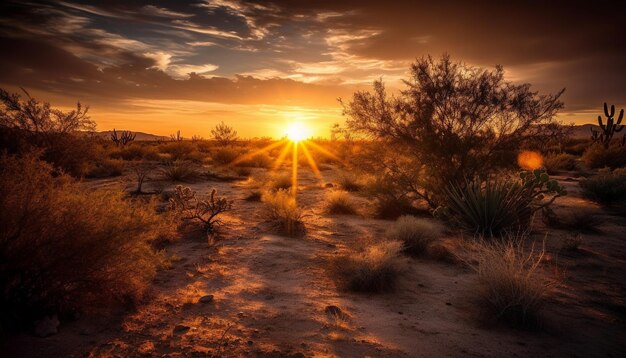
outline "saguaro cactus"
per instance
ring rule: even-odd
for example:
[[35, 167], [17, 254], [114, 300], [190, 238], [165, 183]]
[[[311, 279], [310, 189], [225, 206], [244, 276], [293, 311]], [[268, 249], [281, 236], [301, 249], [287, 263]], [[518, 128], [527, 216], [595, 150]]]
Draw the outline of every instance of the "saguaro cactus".
[[615, 133], [619, 132], [625, 127], [621, 124], [623, 117], [624, 113], [624, 109], [621, 109], [616, 123], [614, 119], [615, 111], [615, 106], [611, 104], [610, 111], [606, 102], [604, 104], [604, 112], [608, 123], [604, 124], [600, 115], [598, 117], [598, 123], [602, 132], [602, 141], [605, 148], [608, 148]]

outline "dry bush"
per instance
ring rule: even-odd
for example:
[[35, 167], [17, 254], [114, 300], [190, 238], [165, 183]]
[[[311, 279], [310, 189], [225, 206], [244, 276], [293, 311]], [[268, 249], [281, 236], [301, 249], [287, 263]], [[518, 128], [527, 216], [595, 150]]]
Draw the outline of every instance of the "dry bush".
[[111, 159], [104, 159], [92, 166], [86, 174], [86, 178], [102, 178], [113, 177], [122, 175], [124, 167], [124, 162], [119, 160]]
[[403, 251], [412, 255], [419, 255], [423, 254], [431, 243], [442, 235], [442, 229], [440, 225], [434, 221], [421, 218], [417, 218], [412, 216], [402, 216], [394, 223], [389, 227], [386, 233], [387, 238], [394, 241], [398, 241], [403, 243]]
[[212, 161], [218, 164], [223, 165], [229, 164], [237, 159], [240, 155], [239, 151], [229, 147], [221, 148], [212, 154]]
[[254, 202], [262, 201], [261, 200], [263, 194], [260, 190], [256, 190], [251, 192], [245, 197], [246, 202], [247, 201]]
[[559, 214], [551, 213], [553, 215], [549, 219], [544, 221], [549, 226], [565, 230], [576, 233], [599, 233], [600, 231], [599, 226], [604, 222], [599, 211], [595, 209], [587, 208], [577, 208], [573, 210], [568, 210]]
[[284, 174], [277, 175], [270, 179], [268, 185], [269, 188], [276, 190], [285, 190], [290, 189], [293, 183], [292, 175], [289, 173], [282, 173]]
[[197, 178], [198, 173], [192, 165], [188, 162], [171, 162], [166, 165], [162, 170], [163, 175], [169, 180], [176, 182], [184, 182], [191, 181]]
[[58, 314], [62, 317], [76, 311], [94, 311], [111, 309], [114, 303], [134, 302], [142, 296], [159, 263], [159, 258], [148, 243], [158, 236], [160, 222], [152, 203], [125, 201], [121, 193], [89, 190], [65, 176], [53, 176], [51, 166], [31, 156], [20, 158], [3, 155], [0, 159], [0, 229], [0, 286], [2, 290], [0, 297], [0, 324], [7, 330], [24, 328], [34, 320], [48, 314]]
[[189, 141], [172, 141], [159, 146], [159, 150], [163, 153], [170, 155], [170, 160], [175, 161], [191, 161], [199, 163], [203, 160], [204, 156], [196, 150], [196, 145]]
[[136, 143], [132, 143], [129, 145], [117, 148], [110, 154], [111, 158], [118, 159], [122, 159], [127, 161], [136, 160], [142, 160], [157, 161], [161, 159], [161, 158], [155, 146], [148, 144]]
[[480, 287], [477, 293], [481, 306], [488, 318], [518, 327], [523, 327], [527, 328], [535, 326], [540, 322], [541, 310], [551, 285], [549, 281], [541, 275], [539, 267], [546, 251], [542, 248], [539, 252], [533, 246], [529, 251], [523, 248], [523, 237], [509, 237], [501, 241], [481, 241], [476, 244], [475, 263], [469, 264], [477, 272], [479, 277]]
[[623, 203], [626, 201], [626, 168], [611, 171], [609, 170], [601, 170], [596, 175], [584, 180], [580, 182], [580, 186], [582, 187], [584, 196], [585, 196], [604, 205], [613, 205]]
[[581, 160], [585, 165], [587, 167], [591, 169], [608, 167], [612, 169], [620, 168], [626, 166], [626, 147], [618, 146], [612, 146], [606, 149], [600, 144], [595, 144], [586, 149], [581, 158]]
[[347, 191], [353, 192], [358, 191], [363, 187], [362, 183], [356, 175], [346, 172], [341, 172], [337, 178], [337, 182], [341, 188]]
[[302, 210], [298, 206], [294, 197], [286, 190], [281, 189], [274, 192], [270, 192], [264, 193], [261, 199], [265, 206], [264, 216], [274, 227], [279, 233], [292, 237], [304, 233], [304, 224], [302, 220], [303, 216]]
[[274, 162], [267, 152], [263, 152], [255, 155], [245, 160], [237, 161], [236, 165], [239, 167], [246, 167], [267, 168], [271, 168]]
[[383, 241], [370, 246], [359, 252], [354, 252], [338, 256], [334, 258], [330, 261], [330, 273], [337, 281], [340, 287], [353, 291], [360, 292], [372, 292], [376, 293], [392, 291], [395, 287], [398, 279], [402, 273], [406, 272], [407, 266], [406, 259], [401, 256], [403, 245], [400, 241]]
[[330, 214], [356, 214], [357, 212], [355, 205], [348, 192], [344, 191], [337, 190], [333, 190], [326, 194], [325, 207], [326, 211]]
[[573, 171], [578, 169], [577, 157], [573, 155], [565, 153], [555, 154], [557, 153], [547, 154], [544, 158], [544, 166], [549, 174], [553, 174], [557, 173], [561, 171]]
[[232, 200], [220, 197], [217, 193], [216, 189], [212, 189], [211, 193], [204, 199], [200, 199], [196, 197], [196, 192], [187, 187], [183, 187], [178, 184], [173, 195], [169, 200], [169, 208], [178, 214], [180, 218], [186, 221], [196, 221], [202, 223], [205, 232], [209, 234], [214, 231], [215, 225], [219, 223], [219, 216], [224, 213], [232, 209]]

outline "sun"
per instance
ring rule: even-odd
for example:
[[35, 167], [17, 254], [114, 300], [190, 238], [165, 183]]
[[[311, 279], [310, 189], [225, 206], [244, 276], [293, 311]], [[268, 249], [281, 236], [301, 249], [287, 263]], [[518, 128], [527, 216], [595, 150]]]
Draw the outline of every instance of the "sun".
[[296, 143], [307, 138], [309, 135], [309, 131], [307, 127], [303, 123], [299, 122], [293, 122], [288, 125], [286, 134], [288, 139]]

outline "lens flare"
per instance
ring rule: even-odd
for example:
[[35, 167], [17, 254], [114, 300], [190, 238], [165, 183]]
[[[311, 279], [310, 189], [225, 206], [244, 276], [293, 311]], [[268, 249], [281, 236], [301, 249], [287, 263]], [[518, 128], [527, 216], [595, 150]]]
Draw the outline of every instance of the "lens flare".
[[533, 151], [523, 151], [519, 153], [517, 160], [519, 167], [526, 170], [534, 170], [543, 167], [543, 158], [541, 154], [537, 152]]

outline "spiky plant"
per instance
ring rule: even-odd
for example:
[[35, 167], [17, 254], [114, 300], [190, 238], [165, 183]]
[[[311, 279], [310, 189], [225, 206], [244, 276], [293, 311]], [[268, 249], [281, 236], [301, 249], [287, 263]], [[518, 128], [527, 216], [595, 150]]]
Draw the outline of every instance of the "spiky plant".
[[170, 199], [169, 204], [170, 208], [178, 213], [183, 220], [193, 220], [201, 222], [208, 233], [213, 233], [215, 224], [219, 223], [218, 216], [223, 213], [232, 209], [233, 202], [218, 196], [216, 189], [213, 189], [207, 198], [203, 199], [197, 199], [196, 192], [187, 187], [179, 185], [175, 189], [174, 195]]

